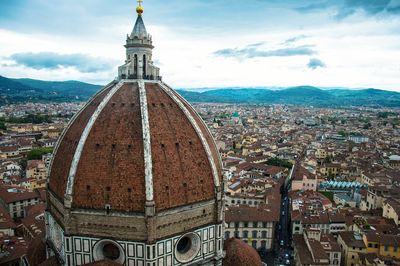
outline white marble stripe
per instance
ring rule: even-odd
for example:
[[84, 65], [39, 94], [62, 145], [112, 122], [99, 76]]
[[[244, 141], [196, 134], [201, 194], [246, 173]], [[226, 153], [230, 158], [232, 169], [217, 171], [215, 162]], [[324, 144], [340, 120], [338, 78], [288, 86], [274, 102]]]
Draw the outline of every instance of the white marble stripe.
[[215, 186], [218, 187], [220, 186], [217, 169], [212, 155], [211, 150], [201, 130], [197, 124], [195, 120], [189, 111], [178, 97], [173, 93], [171, 89], [160, 82], [159, 84], [164, 91], [174, 100], [189, 119], [189, 120], [196, 132], [199, 137], [206, 152], [210, 165], [211, 165], [214, 181]]
[[[191, 109], [194, 113], [198, 113], [196, 111], [188, 101], [183, 97], [176, 92], [178, 94], [178, 98], [183, 102], [187, 104]], [[210, 136], [212, 136], [211, 132], [208, 127], [205, 123], [203, 119], [200, 119], [201, 122]], [[220, 155], [218, 151], [217, 157], [218, 155], [218, 160], [221, 167], [222, 169], [222, 160]], [[216, 142], [215, 144], [215, 139], [213, 137], [211, 138], [215, 149], [218, 150], [217, 147]], [[163, 83], [165, 86], [171, 89], [167, 84]]]
[[[90, 132], [95, 122], [102, 111], [107, 104], [117, 91], [121, 88], [124, 83], [125, 82], [121, 81], [115, 85], [105, 97], [99, 105], [89, 120], [82, 134], [80, 139], [72, 161], [67, 182], [67, 186], [65, 196], [71, 196], [73, 192], [73, 187], [76, 173], [77, 169], [83, 149]], [[72, 197], [71, 200], [72, 203]]]
[[142, 130], [144, 150], [145, 177], [146, 201], [153, 201], [153, 184], [152, 165], [151, 142], [148, 109], [146, 91], [145, 84], [142, 79], [138, 82], [140, 101], [142, 126]]
[[[48, 176], [50, 177], [51, 175], [51, 171], [53, 163], [57, 153], [58, 149], [64, 138], [66, 133], [67, 133], [72, 125], [75, 121], [80, 115], [93, 101], [97, 96], [114, 84], [114, 86], [116, 81], [112, 81], [103, 88], [100, 90], [87, 101], [83, 108], [80, 109], [72, 118], [69, 122], [68, 125], [63, 131], [55, 146], [52, 158], [50, 163], [49, 168]], [[49, 181], [49, 179], [47, 179], [47, 184]]]

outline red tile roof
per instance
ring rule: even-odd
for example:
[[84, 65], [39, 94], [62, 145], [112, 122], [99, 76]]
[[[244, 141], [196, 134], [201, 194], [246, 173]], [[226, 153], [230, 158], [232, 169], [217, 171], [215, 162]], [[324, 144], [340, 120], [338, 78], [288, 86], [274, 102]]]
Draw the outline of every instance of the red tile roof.
[[[103, 209], [109, 204], [112, 210], [132, 212], [144, 212], [146, 198], [145, 193], [145, 179], [143, 137], [141, 108], [139, 98], [139, 89], [137, 83], [125, 83], [113, 96], [97, 118], [86, 141], [78, 164], [73, 187], [74, 191], [72, 203], [72, 208]], [[154, 198], [156, 211], [182, 206], [215, 198], [215, 188], [213, 174], [207, 153], [199, 136], [187, 115], [174, 100], [157, 84], [146, 84], [151, 148]], [[83, 131], [94, 111], [109, 90], [109, 88], [95, 97], [75, 119], [65, 133], [56, 152], [50, 175], [49, 188], [59, 199], [63, 200], [72, 159]], [[221, 178], [222, 170], [219, 159], [219, 155], [211, 135], [206, 127], [190, 105], [183, 102], [196, 123], [211, 150], [211, 157], [217, 169], [218, 178]]]
[[17, 226], [12, 219], [7, 210], [0, 206], [0, 229], [15, 229]]
[[224, 241], [224, 248], [226, 252], [226, 255], [223, 261], [223, 266], [261, 266], [262, 264], [261, 260], [256, 250], [245, 243], [241, 240], [236, 239], [232, 239], [234, 238]]
[[33, 199], [37, 198], [41, 198], [38, 190], [35, 190], [31, 191], [26, 189], [9, 187], [5, 186], [0, 186], [0, 198], [7, 204], [13, 203], [14, 202]]
[[225, 212], [225, 221], [228, 222], [241, 222], [239, 221], [246, 222], [256, 221], [265, 222], [275, 222], [279, 221], [279, 207], [275, 206], [261, 205], [257, 207], [251, 207], [249, 206], [242, 205], [238, 206], [230, 206]]

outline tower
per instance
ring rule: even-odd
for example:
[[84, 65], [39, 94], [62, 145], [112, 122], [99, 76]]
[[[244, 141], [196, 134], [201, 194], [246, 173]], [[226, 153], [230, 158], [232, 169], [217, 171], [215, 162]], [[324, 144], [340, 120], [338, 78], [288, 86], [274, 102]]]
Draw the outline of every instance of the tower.
[[125, 44], [126, 52], [126, 57], [125, 64], [119, 67], [118, 72], [119, 79], [136, 79], [157, 80], [161, 80], [161, 77], [159, 75], [159, 68], [153, 65], [152, 56], [152, 50], [154, 47], [152, 43], [152, 38], [150, 34], [148, 34], [145, 26], [143, 20], [142, 16], [144, 9], [142, 6], [142, 0], [138, 0], [138, 6], [136, 9], [138, 15], [133, 29], [130, 35], [127, 35], [126, 46]]
[[107, 85], [88, 101], [81, 111], [76, 114], [62, 135], [56, 147], [50, 169], [47, 194], [48, 206], [46, 213], [46, 237], [49, 257], [55, 255], [62, 265], [82, 265], [107, 259], [123, 265], [147, 266], [160, 265], [222, 265], [223, 236], [222, 169], [219, 155], [213, 139], [205, 124], [189, 103], [159, 78], [159, 69], [152, 64], [152, 40], [145, 27], [142, 16], [144, 10], [140, 0], [137, 9], [138, 16], [133, 30], [126, 40], [126, 63], [119, 68], [119, 79]]

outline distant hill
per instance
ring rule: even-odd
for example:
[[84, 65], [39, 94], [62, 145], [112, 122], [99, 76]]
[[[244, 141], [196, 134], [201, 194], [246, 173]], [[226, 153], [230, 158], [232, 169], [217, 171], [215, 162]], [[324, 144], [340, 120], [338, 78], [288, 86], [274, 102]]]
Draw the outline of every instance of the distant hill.
[[101, 87], [101, 86], [86, 83], [77, 81], [64, 81], [60, 82], [56, 81], [45, 81], [30, 79], [12, 79], [15, 81], [23, 84], [27, 86], [40, 89], [45, 91], [53, 95], [58, 95], [63, 96], [69, 98], [74, 98], [77, 100], [82, 100], [87, 99], [97, 92]]
[[93, 94], [101, 88], [101, 86], [75, 81], [56, 82], [50, 81], [45, 81], [29, 79], [11, 79], [1, 76], [0, 77], [0, 105], [25, 102], [62, 102], [81, 101], [85, 101], [90, 98]]
[[[198, 92], [194, 89], [177, 91], [190, 102], [238, 103], [257, 104], [287, 104], [313, 106], [317, 107], [358, 106], [381, 107], [400, 107], [400, 93], [375, 89], [354, 90], [342, 88], [322, 89], [310, 86], [300, 86], [296, 87], [274, 89], [262, 88], [212, 88], [202, 89]], [[59, 102], [86, 101], [96, 92], [101, 88], [101, 86], [75, 81], [67, 81], [59, 82], [28, 79], [10, 79], [0, 76], [0, 105], [24, 102]]]
[[190, 102], [208, 102], [231, 103], [277, 104], [284, 104], [303, 105], [319, 107], [356, 106], [383, 107], [400, 107], [400, 93], [375, 89], [354, 90], [348, 89], [321, 89], [310, 86], [299, 86], [279, 90], [261, 89], [216, 89], [200, 92], [181, 90], [177, 91]]

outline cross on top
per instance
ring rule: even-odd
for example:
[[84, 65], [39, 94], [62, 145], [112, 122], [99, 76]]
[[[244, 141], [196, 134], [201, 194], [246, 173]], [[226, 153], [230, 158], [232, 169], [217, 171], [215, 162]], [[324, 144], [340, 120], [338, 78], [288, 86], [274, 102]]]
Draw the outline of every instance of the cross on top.
[[137, 0], [139, 6], [143, 6], [142, 5], [143, 0]]

